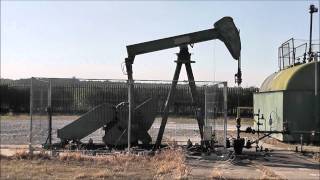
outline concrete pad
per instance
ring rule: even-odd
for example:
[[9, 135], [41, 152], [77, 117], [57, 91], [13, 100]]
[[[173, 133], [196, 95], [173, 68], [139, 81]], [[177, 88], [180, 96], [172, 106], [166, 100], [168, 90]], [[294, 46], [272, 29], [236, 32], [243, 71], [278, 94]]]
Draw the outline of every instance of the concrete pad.
[[314, 161], [311, 159], [293, 152], [283, 151], [275, 151], [271, 153], [270, 152], [269, 156], [265, 157], [264, 160], [258, 160], [255, 162], [259, 163], [273, 171], [277, 175], [286, 179], [314, 179], [319, 180], [320, 178], [320, 166], [319, 162]]

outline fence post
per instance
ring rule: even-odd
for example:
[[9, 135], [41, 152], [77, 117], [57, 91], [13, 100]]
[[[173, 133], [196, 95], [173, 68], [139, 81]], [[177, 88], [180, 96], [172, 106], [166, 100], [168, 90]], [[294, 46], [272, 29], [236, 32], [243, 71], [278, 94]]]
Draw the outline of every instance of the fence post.
[[[315, 71], [315, 93], [314, 91], [315, 99], [315, 119], [316, 125], [318, 128], [320, 124], [319, 113], [319, 108], [318, 87], [319, 86], [318, 81], [319, 76], [318, 67], [318, 57], [314, 57]], [[318, 56], [316, 53], [315, 56]]]
[[131, 124], [133, 116], [133, 109], [134, 111], [133, 104], [133, 79], [129, 79], [128, 82], [128, 97], [129, 109], [128, 126], [128, 132], [127, 130], [128, 136], [128, 152], [130, 153], [131, 137]]
[[227, 137], [227, 82], [223, 82], [224, 87], [223, 88], [224, 104], [224, 146], [226, 149], [227, 145], [226, 143]]
[[204, 123], [206, 127], [208, 124], [208, 117], [207, 112], [208, 114], [207, 107], [208, 109], [207, 102], [208, 101], [207, 97], [208, 99], [207, 94], [207, 86], [204, 86], [204, 90], [205, 100], [205, 122]]
[[30, 88], [30, 122], [29, 137], [29, 154], [31, 155], [33, 154], [32, 149], [32, 129], [33, 123], [32, 125], [33, 121], [32, 119], [33, 117], [33, 77], [31, 77]]
[[49, 144], [49, 148], [51, 148], [52, 142], [52, 115], [51, 100], [51, 81], [49, 78], [48, 94], [48, 103], [47, 101], [48, 105], [47, 109], [48, 113], [48, 118], [49, 122], [48, 127], [48, 136]]

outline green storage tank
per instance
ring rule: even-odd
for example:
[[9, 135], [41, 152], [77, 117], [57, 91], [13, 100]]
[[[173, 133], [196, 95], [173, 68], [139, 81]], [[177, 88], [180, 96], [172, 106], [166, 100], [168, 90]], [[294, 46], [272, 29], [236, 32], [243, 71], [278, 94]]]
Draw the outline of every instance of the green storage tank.
[[[257, 113], [260, 109], [260, 113], [264, 115], [265, 120], [260, 121], [264, 124], [260, 128], [260, 130], [270, 130], [283, 131], [285, 127], [289, 130], [290, 134], [273, 134], [272, 136], [282, 141], [289, 142], [299, 142], [301, 134], [303, 135], [303, 140], [307, 142], [319, 142], [320, 140], [319, 134], [320, 128], [320, 94], [319, 96], [320, 76], [318, 79], [318, 95], [315, 99], [315, 63], [317, 63], [318, 73], [320, 70], [320, 62], [311, 62], [308, 63], [297, 65], [272, 74], [268, 77], [265, 80], [262, 84], [259, 92], [254, 94], [254, 112]], [[272, 123], [270, 127], [269, 123], [269, 119], [272, 119]], [[255, 123], [255, 129], [257, 129], [257, 125]], [[254, 118], [257, 122], [257, 117]]]

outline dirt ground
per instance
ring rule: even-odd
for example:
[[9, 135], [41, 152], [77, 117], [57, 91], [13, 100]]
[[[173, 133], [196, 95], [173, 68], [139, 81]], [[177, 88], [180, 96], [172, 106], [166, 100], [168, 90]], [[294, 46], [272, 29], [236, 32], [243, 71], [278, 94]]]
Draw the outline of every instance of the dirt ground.
[[179, 148], [168, 149], [152, 156], [151, 155], [123, 154], [118, 153], [96, 156], [83, 155], [77, 152], [62, 153], [58, 156], [49, 156], [43, 153], [38, 154], [31, 156], [25, 151], [19, 151], [11, 157], [1, 156], [0, 165], [1, 179], [251, 179], [289, 179], [306, 180], [313, 179], [318, 180], [320, 177], [319, 173], [320, 169], [319, 164], [320, 161], [305, 155], [288, 151], [255, 152], [246, 150], [242, 155], [229, 154], [229, 156], [225, 156], [217, 152], [216, 154], [195, 156]]
[[250, 151], [245, 151], [242, 155], [238, 155], [225, 161], [217, 161], [213, 160], [209, 157], [203, 157], [199, 159], [195, 160], [193, 159], [188, 162], [189, 165], [192, 170], [190, 173], [192, 178], [201, 179], [248, 179], [284, 179], [303, 180], [307, 180], [311, 179], [318, 180], [320, 177], [319, 173], [320, 169], [319, 166], [319, 162], [307, 157], [300, 154], [295, 153], [286, 151], [275, 151], [266, 153], [262, 153]]
[[[13, 115], [1, 116], [0, 123], [0, 140], [2, 146], [4, 144], [9, 145], [15, 144], [16, 145], [29, 144], [30, 136], [30, 117], [24, 113], [19, 115]], [[194, 141], [200, 141], [198, 126], [194, 118], [186, 117], [169, 117], [164, 134], [164, 139], [171, 139], [171, 140], [187, 142], [188, 138]], [[48, 125], [47, 116], [45, 115], [43, 116], [34, 116], [33, 121], [32, 138], [33, 144], [42, 144], [46, 141]], [[64, 116], [61, 115], [57, 116], [53, 116], [52, 123], [52, 138], [53, 143], [61, 142], [57, 137], [57, 130], [77, 119], [80, 116]], [[104, 136], [104, 132], [101, 128], [81, 140], [86, 143], [91, 138], [96, 143], [102, 143], [102, 137]], [[161, 121], [161, 118], [157, 117], [154, 122], [153, 126], [150, 128], [149, 133], [153, 139], [156, 139], [159, 129]], [[215, 123], [216, 125], [216, 129], [220, 131], [223, 129], [223, 119], [217, 119]], [[235, 122], [232, 117], [228, 121], [228, 130], [235, 130]], [[253, 124], [253, 121], [249, 119], [243, 119], [243, 128]]]
[[[22, 142], [28, 142], [28, 116], [22, 115], [13, 117], [2, 117], [0, 122], [1, 124], [1, 141], [0, 146], [1, 154], [12, 155], [9, 157], [1, 155], [0, 164], [1, 179], [182, 179], [295, 179], [320, 179], [320, 170], [319, 166], [320, 160], [320, 146], [303, 146], [304, 153], [299, 152], [295, 152], [296, 148], [300, 151], [300, 144], [287, 144], [268, 137], [259, 143], [265, 148], [268, 148], [269, 152], [255, 152], [255, 148], [249, 149], [245, 149], [242, 155], [219, 153], [208, 155], [204, 154], [200, 155], [193, 155], [178, 147], [168, 150], [164, 150], [160, 153], [153, 156], [147, 155], [130, 155], [117, 153], [100, 156], [90, 156], [77, 153], [63, 153], [58, 156], [48, 156], [43, 153], [30, 157], [26, 152], [28, 146], [12, 145]], [[198, 139], [198, 132], [194, 126], [194, 120], [190, 119], [172, 118], [168, 125], [165, 134], [169, 137], [163, 137], [174, 141], [191, 137]], [[55, 123], [54, 132], [59, 128], [77, 118], [76, 116], [61, 116], [53, 118]], [[228, 128], [228, 137], [236, 137], [236, 130]], [[248, 139], [255, 139], [258, 135], [248, 134], [241, 134]], [[243, 127], [252, 125], [252, 120], [244, 120]], [[234, 121], [228, 120], [228, 126], [234, 128]], [[217, 136], [222, 137], [223, 130], [217, 130]], [[150, 134], [157, 134], [157, 129], [151, 129]], [[94, 136], [100, 137], [102, 132], [98, 131]], [[157, 118], [155, 122], [159, 121]]]

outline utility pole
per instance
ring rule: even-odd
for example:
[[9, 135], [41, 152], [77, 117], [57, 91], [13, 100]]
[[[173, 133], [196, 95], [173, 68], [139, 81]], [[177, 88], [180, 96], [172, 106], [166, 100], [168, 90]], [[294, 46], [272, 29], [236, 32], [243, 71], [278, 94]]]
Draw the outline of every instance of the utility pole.
[[313, 58], [314, 59], [315, 69], [315, 116], [316, 124], [320, 125], [319, 124], [319, 114], [318, 110], [319, 105], [318, 94], [318, 69], [317, 57], [313, 57], [316, 56], [317, 56], [317, 54], [313, 54], [312, 49], [312, 31], [313, 17], [313, 13], [319, 12], [318, 11], [318, 7], [317, 9], [314, 5], [310, 5], [309, 11], [310, 15], [310, 28], [309, 45], [309, 53], [308, 51], [309, 58], [309, 62], [311, 62]]
[[313, 56], [312, 55], [312, 33], [313, 17], [313, 13], [318, 12], [318, 10], [314, 5], [310, 5], [309, 11], [310, 15], [310, 26], [309, 41], [309, 49], [308, 53], [309, 57], [309, 62], [311, 61]]

